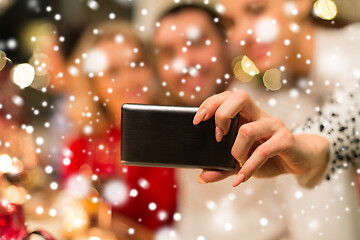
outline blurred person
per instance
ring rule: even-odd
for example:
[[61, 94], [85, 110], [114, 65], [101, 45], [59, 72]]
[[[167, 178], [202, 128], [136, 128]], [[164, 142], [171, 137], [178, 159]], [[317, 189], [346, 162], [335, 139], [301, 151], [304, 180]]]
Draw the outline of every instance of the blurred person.
[[[293, 135], [280, 119], [271, 117], [259, 107], [246, 91], [238, 90], [234, 92], [227, 91], [208, 98], [201, 105], [192, 122], [196, 125], [215, 116], [216, 128], [216, 140], [220, 142], [223, 136], [227, 134], [232, 118], [237, 115], [241, 117], [244, 123], [239, 126], [239, 131], [232, 148], [232, 155], [238, 160], [238, 165], [234, 172], [225, 172], [205, 170], [201, 173], [199, 182], [203, 183], [219, 181], [235, 173], [237, 174], [232, 184], [235, 187], [249, 180], [252, 176], [262, 178], [268, 178], [284, 174], [293, 174], [300, 177], [308, 175], [316, 179], [322, 176], [327, 172], [336, 182], [344, 169], [354, 175], [356, 169], [348, 167], [359, 163], [359, 140], [357, 132], [359, 128], [356, 118], [359, 113], [358, 96], [352, 91], [338, 90], [317, 117], [310, 118]], [[345, 235], [351, 239], [356, 239], [356, 231], [350, 233], [341, 231], [340, 235]], [[334, 201], [333, 196], [343, 189], [336, 188], [337, 192], [330, 192], [326, 198]], [[303, 192], [296, 191], [294, 198], [303, 199]], [[356, 219], [356, 211], [355, 218], [347, 219], [348, 228], [352, 229], [352, 220]], [[309, 199], [310, 205], [320, 199]], [[344, 210], [349, 213], [351, 207], [347, 206]], [[329, 164], [331, 164], [331, 171], [326, 171]], [[334, 149], [328, 150], [331, 142]], [[350, 182], [351, 187], [355, 187], [355, 182]], [[310, 234], [303, 231], [302, 236]], [[358, 83], [355, 87], [355, 92], [359, 87]], [[219, 129], [224, 129], [222, 133], [218, 133]], [[292, 187], [289, 181], [286, 187]], [[339, 200], [343, 201], [345, 197], [341, 196]], [[342, 156], [346, 155], [346, 162]], [[335, 218], [340, 219], [339, 214]], [[337, 132], [334, 128], [338, 128]]]
[[172, 8], [159, 17], [158, 26], [153, 37], [153, 41], [156, 53], [156, 69], [161, 81], [161, 98], [164, 102], [179, 105], [195, 106], [207, 97], [220, 91], [225, 89], [230, 82], [229, 74], [228, 73], [230, 60], [228, 50], [225, 46], [225, 34], [222, 26], [218, 23], [219, 19], [218, 14], [198, 5], [193, 5], [185, 4]]
[[0, 71], [0, 154], [7, 154], [12, 157], [15, 157], [22, 162], [22, 169], [25, 165], [26, 170], [32, 170], [36, 168], [38, 163], [38, 159], [35, 150], [34, 142], [31, 135], [20, 128], [21, 124], [27, 123], [27, 115], [23, 105], [25, 105], [20, 88], [11, 81], [11, 77], [12, 61], [6, 60], [4, 67]]
[[[261, 134], [257, 131], [248, 133], [251, 137], [255, 134], [263, 139], [251, 148], [257, 149], [252, 155], [247, 155], [249, 145], [240, 144], [242, 137], [238, 135], [238, 147], [233, 147], [233, 153], [242, 164], [251, 156], [261, 156], [258, 149], [267, 148], [270, 153], [263, 156], [267, 159], [280, 149], [282, 154], [289, 151], [289, 144], [293, 143], [292, 138], [287, 138], [289, 129], [294, 129], [297, 125], [305, 122], [309, 116], [318, 115], [295, 132], [315, 133], [301, 147], [296, 140], [294, 147], [305, 148], [305, 155], [316, 152], [322, 156], [317, 159], [303, 157], [305, 161], [298, 162], [303, 168], [286, 165], [279, 169], [269, 167], [273, 161], [257, 161], [257, 165], [250, 165], [257, 160], [249, 161], [248, 166], [249, 176], [244, 176], [239, 173], [234, 185], [247, 180], [261, 164], [265, 165], [255, 174], [269, 177], [283, 173], [292, 173], [298, 176], [296, 181], [290, 176], [283, 176], [277, 180], [277, 191], [284, 199], [283, 207], [287, 209], [285, 218], [289, 227], [289, 238], [294, 239], [315, 238], [337, 239], [341, 238], [357, 239], [360, 235], [356, 224], [359, 218], [356, 191], [354, 181], [355, 169], [344, 171], [340, 170], [356, 163], [357, 155], [356, 138], [357, 125], [354, 113], [349, 117], [350, 112], [356, 111], [356, 98], [350, 96], [356, 94], [359, 64], [356, 59], [360, 48], [358, 39], [360, 30], [358, 24], [352, 24], [342, 29], [326, 29], [314, 23], [311, 16], [312, 1], [289, 1], [285, 0], [269, 1], [252, 0], [246, 1], [232, 1], [224, 0], [224, 21], [228, 28], [228, 39], [234, 53], [248, 55], [263, 75], [268, 69], [277, 68], [281, 70], [283, 86], [278, 91], [269, 91], [258, 79], [246, 84], [237, 82], [229, 90], [243, 89], [248, 92], [223, 93], [217, 103], [212, 99], [210, 114], [203, 110], [201, 116], [207, 118], [215, 112], [220, 123], [234, 115], [228, 115], [238, 112], [249, 121], [255, 123], [240, 128], [240, 132], [255, 129], [251, 128], [255, 125], [264, 130]], [[204, 172], [200, 181], [210, 182], [226, 176], [217, 172]], [[262, 112], [255, 107], [254, 102], [267, 113], [254, 116], [243, 107], [249, 105], [256, 112]], [[217, 135], [219, 140], [227, 131], [218, 126]], [[328, 101], [323, 110], [319, 109], [334, 90], [336, 94]], [[279, 119], [259, 121], [267, 114]], [[325, 175], [333, 180], [323, 182]], [[285, 137], [277, 142], [271, 142], [281, 136]], [[315, 189], [306, 189], [299, 187], [298, 183], [306, 187]], [[262, 122], [261, 128], [254, 122]], [[338, 99], [343, 100], [343, 106]], [[330, 147], [329, 151], [322, 151]], [[326, 165], [330, 170], [326, 171]], [[330, 153], [329, 157], [324, 154]]]
[[[172, 216], [175, 210], [176, 187], [173, 169], [139, 167], [123, 166], [120, 162], [120, 127], [121, 107], [123, 103], [149, 103], [152, 99], [153, 89], [151, 85], [153, 80], [152, 69], [145, 46], [137, 36], [131, 26], [126, 23], [112, 21], [98, 24], [87, 29], [83, 34], [77, 45], [70, 63], [78, 62], [81, 58], [80, 64], [76, 65], [78, 71], [73, 78], [66, 80], [72, 82], [79, 80], [76, 91], [84, 91], [83, 95], [77, 95], [74, 104], [79, 100], [101, 110], [92, 114], [103, 115], [105, 130], [91, 132], [93, 125], [88, 128], [65, 148], [63, 157], [69, 159], [68, 163], [61, 166], [64, 179], [69, 179], [73, 176], [89, 171], [97, 176], [104, 186], [115, 180], [125, 183], [126, 189], [123, 194], [127, 197], [117, 204], [112, 201], [115, 216], [113, 230], [123, 237], [131, 237], [128, 232], [131, 227], [135, 229], [134, 236], [138, 239], [150, 239], [154, 231], [172, 223]], [[155, 209], [148, 207], [152, 203], [156, 205]], [[113, 197], [117, 196], [118, 192], [113, 192]], [[110, 201], [105, 193], [104, 199]], [[94, 33], [95, 28], [99, 33]]]
[[27, 121], [26, 116], [26, 111], [24, 111], [24, 101], [22, 97], [22, 94], [19, 87], [14, 84], [11, 80], [11, 75], [12, 63], [6, 58], [2, 58], [2, 55], [0, 58], [0, 65], [4, 64], [5, 65], [0, 67], [0, 116], [7, 119], [12, 121], [19, 125]]
[[[48, 59], [46, 68], [50, 82], [48, 90], [57, 97], [55, 102], [56, 108], [52, 123], [62, 129], [63, 135], [74, 132], [82, 132], [84, 127], [91, 123], [94, 131], [103, 131], [106, 127], [106, 121], [102, 115], [95, 115], [99, 110], [99, 104], [89, 98], [90, 85], [86, 78], [83, 78], [85, 74], [79, 75], [79, 66], [81, 59], [87, 56], [79, 54], [75, 57], [75, 54], [66, 59], [59, 47], [60, 43], [58, 39], [56, 27], [49, 23], [37, 24], [37, 41], [34, 48], [34, 55], [33, 57], [36, 61], [36, 56], [44, 54], [46, 59]], [[100, 64], [104, 65], [104, 61]]]
[[[254, 78], [252, 82], [244, 83], [237, 81], [229, 89], [233, 90], [239, 88], [247, 90], [251, 95], [256, 96], [256, 101], [265, 110], [273, 115], [282, 119], [289, 127], [294, 128], [308, 116], [313, 114], [315, 107], [321, 106], [326, 98], [331, 92], [337, 77], [327, 73], [330, 70], [324, 71], [329, 61], [323, 60], [328, 56], [322, 53], [332, 48], [332, 40], [325, 40], [333, 30], [329, 28], [323, 28], [326, 24], [315, 19], [312, 15], [312, 1], [278, 0], [271, 3], [266, 0], [249, 0], [245, 1], [222, 1], [225, 8], [222, 21], [226, 25], [228, 39], [234, 57], [244, 54], [251, 59], [259, 70], [261, 75], [270, 69], [277, 69], [281, 71], [281, 79], [282, 85], [280, 89], [275, 91], [269, 91], [262, 82], [262, 78]], [[283, 109], [291, 110], [284, 116]], [[268, 99], [276, 99], [272, 102]]]
[[[33, 133], [33, 126], [27, 124], [29, 115], [27, 114], [26, 107], [29, 103], [22, 98], [22, 92], [20, 88], [12, 82], [12, 62], [7, 61], [3, 69], [0, 69], [0, 196], [18, 205], [21, 215], [23, 210], [30, 227], [34, 219], [40, 215], [35, 214], [35, 209], [41, 202], [43, 207], [48, 206], [52, 200], [50, 191], [43, 189], [45, 183], [50, 180], [43, 170], [41, 159], [36, 148]], [[48, 199], [44, 202], [43, 194], [47, 194]], [[15, 222], [13, 226], [21, 227], [19, 222]], [[10, 189], [17, 189], [17, 195]], [[27, 199], [25, 195], [31, 195], [31, 199]], [[38, 191], [41, 189], [45, 191]]]
[[[172, 105], [181, 105], [190, 106], [199, 105], [203, 99], [227, 88], [230, 80], [225, 77], [228, 72], [230, 65], [228, 49], [225, 40], [224, 30], [218, 20], [220, 16], [210, 8], [201, 5], [181, 4], [170, 8], [162, 14], [158, 21], [158, 26], [153, 37], [153, 43], [156, 50], [156, 66], [159, 79], [163, 87], [164, 103]], [[178, 199], [178, 210], [182, 219], [176, 222], [175, 229], [181, 239], [197, 239], [202, 237], [209, 240], [214, 239], [235, 239], [242, 235], [246, 234], [246, 239], [279, 239], [288, 235], [286, 225], [278, 216], [282, 215], [281, 200], [274, 192], [274, 180], [266, 180], [250, 179], [251, 183], [243, 188], [235, 189], [231, 186], [230, 179], [208, 185], [193, 184], [199, 174], [199, 170], [185, 169], [177, 169], [177, 175], [179, 188]], [[264, 226], [258, 223], [262, 218], [272, 222], [263, 232]], [[262, 200], [262, 204], [257, 203]]]

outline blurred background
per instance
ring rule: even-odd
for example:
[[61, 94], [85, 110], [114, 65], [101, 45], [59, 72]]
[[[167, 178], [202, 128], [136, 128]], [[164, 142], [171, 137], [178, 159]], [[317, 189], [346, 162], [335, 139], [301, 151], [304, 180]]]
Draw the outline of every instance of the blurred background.
[[[76, 127], [69, 116], [64, 115], [64, 103], [77, 94], [66, 94], [61, 82], [64, 73], [50, 69], [51, 54], [65, 62], [71, 59], [74, 50], [84, 30], [93, 25], [105, 21], [116, 21], [121, 20], [130, 21], [141, 40], [149, 43], [155, 28], [155, 20], [164, 9], [180, 2], [197, 2], [195, 1], [173, 0], [34, 0], [0, 0], [0, 47], [1, 53], [0, 66], [0, 190], [2, 199], [8, 199], [10, 203], [1, 203], [6, 210], [0, 209], [0, 222], [10, 235], [20, 224], [6, 218], [10, 208], [8, 204], [15, 204], [11, 211], [16, 212], [19, 223], [24, 216], [27, 220], [27, 231], [38, 229], [45, 229], [57, 239], [147, 239], [134, 236], [135, 227], [124, 226], [124, 231], [116, 236], [109, 233], [111, 218], [108, 213], [111, 209], [99, 192], [105, 186], [89, 186], [89, 182], [80, 180], [75, 182], [70, 188], [81, 195], [81, 191], [88, 190], [87, 194], [76, 200], [69, 198], [65, 192], [59, 167], [59, 162], [66, 164], [67, 155], [66, 148]], [[348, 22], [360, 21], [360, 0], [335, 0], [338, 10], [338, 18]], [[81, 131], [94, 132], [85, 124], [81, 124]], [[200, 2], [215, 6], [218, 2], [214, 0]], [[96, 175], [91, 175], [92, 181], [96, 182]], [[49, 51], [48, 46], [54, 51]], [[149, 62], [154, 62], [150, 57]]]

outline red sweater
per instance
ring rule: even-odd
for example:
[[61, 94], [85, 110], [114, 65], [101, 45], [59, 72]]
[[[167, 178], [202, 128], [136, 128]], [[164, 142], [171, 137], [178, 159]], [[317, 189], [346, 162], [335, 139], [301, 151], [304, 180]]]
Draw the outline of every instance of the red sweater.
[[[129, 191], [133, 189], [137, 190], [137, 197], [128, 197], [125, 203], [120, 206], [113, 207], [115, 212], [119, 212], [153, 230], [165, 225], [171, 224], [175, 210], [176, 192], [177, 192], [174, 173], [174, 169], [166, 168], [144, 167], [125, 166], [120, 163], [120, 131], [114, 128], [99, 136], [86, 136], [80, 137], [71, 143], [69, 147], [70, 153], [70, 164], [63, 167], [63, 175], [65, 179], [74, 174], [78, 173], [82, 166], [87, 164], [98, 177], [104, 182], [109, 179], [122, 179], [126, 185]], [[155, 210], [149, 210], [149, 204], [153, 202], [157, 205]], [[159, 219], [159, 215], [164, 216], [164, 212], [167, 217]]]

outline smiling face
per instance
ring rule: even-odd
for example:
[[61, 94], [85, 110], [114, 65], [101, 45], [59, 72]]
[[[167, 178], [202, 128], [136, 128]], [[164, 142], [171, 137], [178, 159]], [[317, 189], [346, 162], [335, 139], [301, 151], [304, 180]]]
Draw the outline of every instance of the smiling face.
[[144, 54], [136, 44], [125, 41], [118, 43], [109, 38], [104, 40], [101, 40], [93, 50], [97, 51], [99, 53], [97, 64], [101, 65], [102, 62], [104, 66], [103, 75], [101, 76], [96, 75], [93, 79], [94, 92], [96, 92], [102, 102], [107, 102], [108, 109], [115, 118], [119, 118], [121, 111], [121, 107], [123, 103], [150, 103], [151, 96], [150, 94], [151, 90], [152, 72], [151, 68], [144, 58]]
[[172, 104], [193, 105], [199, 105], [204, 99], [217, 92], [222, 86], [219, 82], [219, 77], [224, 83], [224, 78], [226, 63], [226, 53], [224, 40], [220, 35], [219, 31], [208, 14], [199, 9], [184, 9], [177, 13], [167, 16], [160, 21], [160, 25], [155, 32], [153, 44], [158, 51], [156, 55], [157, 65], [157, 71], [163, 87], [165, 91], [168, 91], [167, 96], [172, 102]]
[[303, 25], [308, 19], [308, 14], [310, 11], [312, 1], [308, 0], [223, 0], [222, 2], [225, 7], [224, 21], [227, 26], [229, 42], [236, 53], [241, 53], [246, 55], [254, 62], [261, 72], [273, 67], [278, 67], [284, 63], [286, 59], [297, 54], [297, 46], [299, 35]]

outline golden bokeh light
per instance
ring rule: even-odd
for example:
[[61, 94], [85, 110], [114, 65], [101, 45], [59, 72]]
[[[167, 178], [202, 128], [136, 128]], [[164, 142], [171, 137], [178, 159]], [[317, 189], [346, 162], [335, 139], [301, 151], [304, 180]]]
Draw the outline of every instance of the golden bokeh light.
[[63, 209], [62, 218], [62, 229], [65, 236], [70, 237], [71, 237], [77, 234], [86, 232], [89, 226], [89, 216], [87, 212], [81, 204], [81, 203], [75, 200], [73, 200], [69, 206]]
[[12, 81], [21, 88], [23, 88], [27, 87], [31, 85], [33, 81], [35, 76], [35, 72], [34, 67], [27, 63], [23, 63], [15, 66], [12, 71]]
[[0, 50], [0, 71], [4, 68], [8, 60], [10, 63], [11, 61], [8, 57], [7, 59], [6, 53]]
[[254, 76], [259, 73], [259, 71], [255, 64], [246, 56], [244, 56], [241, 62], [242, 67], [244, 71], [248, 74], [252, 76]]
[[12, 185], [5, 189], [5, 195], [6, 197], [11, 203], [20, 205], [25, 203], [26, 199], [27, 192], [23, 187], [19, 187], [14, 185]]
[[87, 233], [80, 236], [75, 236], [77, 237], [73, 239], [76, 240], [116, 240], [117, 238], [113, 232], [101, 228], [93, 227], [94, 228], [90, 228]]
[[33, 52], [35, 47], [35, 52], [37, 52], [38, 48], [47, 41], [52, 37], [55, 36], [55, 28], [50, 22], [42, 20], [33, 20], [35, 21], [31, 21], [24, 26], [20, 37], [21, 45], [24, 46], [24, 50], [28, 52]]
[[323, 19], [327, 20], [331, 20], [335, 18], [337, 14], [337, 8], [335, 3], [331, 0], [317, 0], [314, 4], [314, 10], [317, 16], [318, 16]]
[[238, 57], [234, 58], [231, 64], [231, 68], [234, 70], [235, 65], [239, 62], [241, 62], [241, 61], [244, 56], [242, 55], [240, 56], [236, 56]]
[[14, 158], [13, 165], [10, 173], [13, 174], [18, 174], [22, 172], [23, 172], [24, 168], [24, 166], [22, 162], [23, 161], [17, 160]]
[[49, 57], [45, 54], [41, 53], [37, 53], [33, 55], [29, 62], [34, 68], [35, 72], [36, 75], [41, 76], [42, 76], [48, 73], [49, 61]]
[[278, 69], [273, 68], [266, 71], [263, 76], [263, 82], [266, 88], [267, 88], [272, 91], [275, 91], [280, 89], [282, 85], [281, 78], [281, 71]]
[[50, 74], [48, 73], [42, 76], [36, 75], [32, 83], [31, 82], [31, 87], [35, 89], [40, 90], [43, 88], [47, 88], [50, 84]]
[[254, 76], [258, 74], [260, 72], [259, 71], [255, 64], [245, 55], [244, 56], [240, 56], [235, 58], [232, 63], [232, 67], [233, 71], [234, 74], [237, 79], [243, 82], [248, 82], [252, 80]]
[[0, 172], [3, 173], [7, 173], [11, 171], [13, 164], [12, 160], [8, 154], [3, 154], [1, 155], [0, 156]]

